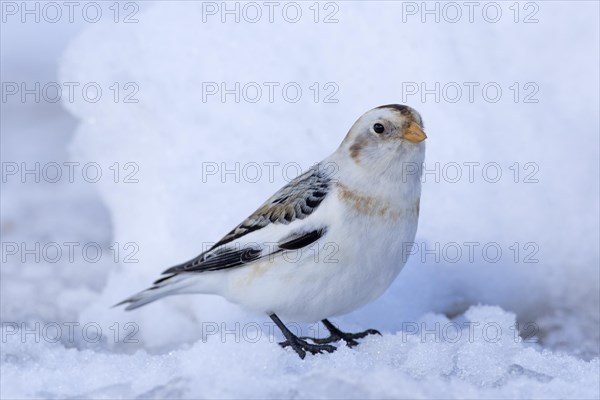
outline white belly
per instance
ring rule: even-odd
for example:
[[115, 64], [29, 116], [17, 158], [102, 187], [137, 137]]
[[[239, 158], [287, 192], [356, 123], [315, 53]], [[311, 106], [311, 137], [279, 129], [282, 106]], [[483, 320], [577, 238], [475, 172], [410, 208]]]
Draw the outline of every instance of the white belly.
[[[344, 215], [344, 223], [332, 223], [327, 234], [316, 243], [309, 247], [250, 265], [227, 272], [228, 283], [219, 294], [247, 309], [262, 313], [275, 313], [290, 322], [313, 322], [352, 311], [374, 300], [384, 293], [397, 276], [406, 262], [410, 245], [414, 240], [417, 226], [418, 210], [416, 206], [409, 209], [389, 211], [367, 216], [359, 212]], [[329, 215], [330, 222], [339, 222], [340, 215]]]

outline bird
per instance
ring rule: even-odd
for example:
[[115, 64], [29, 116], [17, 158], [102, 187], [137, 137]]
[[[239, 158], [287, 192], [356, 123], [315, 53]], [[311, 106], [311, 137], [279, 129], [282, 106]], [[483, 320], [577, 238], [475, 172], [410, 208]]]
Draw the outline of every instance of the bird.
[[[406, 105], [390, 104], [374, 108], [362, 115], [352, 126], [338, 148], [329, 156], [289, 182], [268, 199], [254, 212], [207, 250], [191, 260], [167, 269], [151, 287], [126, 299], [114, 306], [127, 305], [125, 310], [133, 310], [166, 296], [182, 294], [217, 294], [251, 312], [269, 315], [286, 339], [280, 345], [285, 348], [290, 346], [303, 360], [307, 354], [330, 353], [338, 348], [332, 344], [343, 340], [348, 347], [359, 345], [357, 340], [379, 332], [373, 329], [357, 333], [344, 332], [330, 322], [330, 318], [346, 314], [367, 304], [381, 296], [397, 277], [407, 261], [416, 233], [420, 208], [422, 166], [425, 158], [425, 135], [423, 120], [416, 110]], [[330, 333], [326, 338], [298, 337], [286, 327], [281, 318], [297, 322], [315, 323], [321, 321]]]

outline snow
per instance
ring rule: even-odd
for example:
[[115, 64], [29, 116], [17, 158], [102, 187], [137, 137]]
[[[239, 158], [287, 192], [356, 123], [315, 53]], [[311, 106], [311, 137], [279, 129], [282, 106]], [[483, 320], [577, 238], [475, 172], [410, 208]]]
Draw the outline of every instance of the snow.
[[[598, 3], [581, 1], [576, 7], [563, 2], [539, 3], [538, 24], [513, 23], [509, 3], [501, 3], [505, 17], [498, 22], [421, 23], [418, 17], [402, 20], [402, 2], [338, 2], [337, 24], [313, 23], [309, 3], [303, 3], [304, 18], [294, 25], [283, 20], [229, 23], [202, 14], [203, 2], [156, 2], [140, 13], [136, 24], [90, 23], [68, 44], [55, 79], [60, 82], [98, 82], [105, 94], [97, 104], [78, 99], [62, 104], [77, 121], [75, 135], [66, 135], [75, 122], [50, 104], [37, 113], [63, 116], [22, 127], [15, 117], [3, 123], [3, 160], [65, 160], [100, 163], [105, 173], [118, 161], [122, 180], [49, 184], [2, 183], [3, 242], [100, 242], [105, 254], [99, 262], [33, 263], [9, 257], [2, 267], [2, 397], [185, 398], [599, 398], [599, 238]], [[358, 116], [375, 105], [408, 102], [423, 115], [428, 136], [426, 166], [460, 164], [464, 176], [456, 183], [427, 174], [423, 189], [417, 251], [389, 291], [376, 302], [334, 321], [346, 330], [379, 329], [384, 335], [363, 339], [358, 347], [299, 360], [291, 350], [281, 350], [269, 318], [250, 314], [216, 296], [180, 296], [128, 313], [110, 306], [146, 286], [167, 267], [190, 258], [228, 231], [289, 178], [333, 151]], [[402, 93], [413, 82], [432, 88], [436, 83], [495, 82], [504, 90], [501, 100], [493, 104], [479, 96], [454, 103]], [[264, 95], [257, 103], [210, 95], [203, 100], [203, 82], [258, 83]], [[277, 89], [272, 104], [266, 97], [264, 82], [297, 83], [304, 92], [298, 103], [287, 102]], [[467, 179], [467, 162], [498, 163], [504, 175], [496, 184], [486, 181], [477, 167], [473, 183]], [[515, 102], [509, 86], [536, 83], [538, 103]], [[123, 94], [128, 81], [138, 86], [137, 103], [114, 102], [110, 88], [117, 81]], [[436, 246], [458, 245], [463, 255], [455, 262], [426, 253]], [[242, 168], [250, 162], [263, 166], [259, 180], [242, 179]], [[488, 243], [502, 248], [501, 260], [491, 263], [480, 251]], [[337, 84], [336, 103], [322, 102], [328, 81]], [[137, 165], [136, 183], [122, 182], [128, 161]], [[535, 163], [537, 183], [524, 183], [525, 163]], [[125, 262], [126, 243], [136, 244], [135, 263]], [[321, 328], [288, 322], [308, 335]], [[318, 81], [321, 101], [315, 103], [310, 87]], [[223, 167], [230, 169], [240, 162], [240, 173], [222, 176]], [[478, 242], [472, 261], [465, 243]], [[8, 68], [8, 77], [17, 80], [23, 71]], [[519, 183], [514, 182], [514, 162], [519, 162]], [[276, 161], [272, 180], [265, 164]], [[206, 175], [206, 168], [217, 165], [218, 175]], [[537, 262], [523, 262], [533, 248]], [[61, 328], [58, 340], [51, 340], [56, 324]], [[121, 250], [115, 263], [112, 243]], [[515, 263], [513, 243], [521, 248]], [[43, 135], [41, 125], [56, 135]], [[25, 106], [8, 104], [20, 113]]]
[[[336, 353], [320, 355], [300, 361], [292, 351], [282, 351], [270, 336], [255, 342], [222, 341], [217, 337], [165, 353], [151, 354], [144, 349], [128, 355], [102, 351], [68, 349], [46, 343], [21, 342], [18, 335], [11, 335], [5, 348], [3, 379], [12, 384], [2, 392], [5, 398], [24, 396], [62, 398], [67, 396], [81, 398], [199, 398], [325, 398], [334, 396], [341, 398], [594, 398], [598, 392], [599, 359], [588, 362], [571, 357], [533, 349], [511, 334], [486, 333], [475, 325], [495, 324], [504, 332], [510, 332], [516, 317], [496, 307], [474, 306], [465, 313], [466, 321], [474, 328], [451, 332], [447, 340], [430, 334], [385, 333], [382, 337], [369, 337], [356, 349], [341, 347]], [[433, 332], [435, 324], [446, 325], [451, 321], [440, 315], [428, 314], [420, 322]]]

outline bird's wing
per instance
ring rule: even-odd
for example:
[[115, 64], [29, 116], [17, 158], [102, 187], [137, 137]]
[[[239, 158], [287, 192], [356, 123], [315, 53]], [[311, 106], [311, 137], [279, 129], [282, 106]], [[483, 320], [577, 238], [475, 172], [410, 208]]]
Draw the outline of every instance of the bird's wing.
[[154, 283], [159, 283], [178, 273], [187, 272], [200, 272], [221, 270], [240, 266], [285, 250], [293, 250], [308, 246], [316, 241], [326, 233], [327, 226], [308, 226], [297, 222], [306, 218], [315, 211], [330, 192], [331, 182], [331, 177], [320, 165], [316, 165], [305, 173], [291, 181], [272, 196], [251, 215], [207, 251], [187, 262], [167, 269], [163, 274], [172, 274]]

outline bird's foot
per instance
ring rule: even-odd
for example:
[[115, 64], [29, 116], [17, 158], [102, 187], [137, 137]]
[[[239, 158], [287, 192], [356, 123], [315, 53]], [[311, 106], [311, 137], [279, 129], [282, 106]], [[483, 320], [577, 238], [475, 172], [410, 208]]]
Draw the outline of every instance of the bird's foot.
[[301, 359], [304, 359], [307, 351], [314, 355], [319, 353], [326, 352], [331, 353], [338, 349], [334, 346], [326, 344], [313, 344], [307, 342], [301, 338], [293, 336], [283, 342], [279, 343], [283, 348], [290, 346], [294, 349]]
[[330, 336], [323, 338], [307, 338], [303, 337], [302, 339], [311, 339], [314, 343], [319, 344], [326, 344], [336, 342], [341, 340], [345, 340], [347, 347], [353, 347], [359, 344], [355, 339], [360, 339], [372, 334], [382, 335], [379, 331], [373, 329], [369, 329], [362, 332], [354, 333], [347, 333], [340, 330], [331, 325], [327, 327], [330, 332]]

